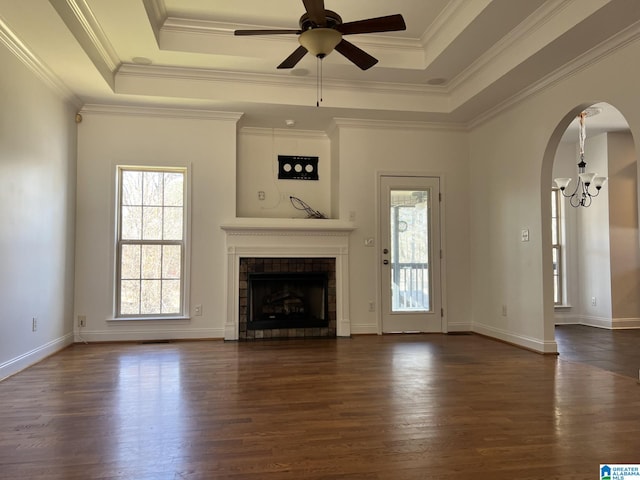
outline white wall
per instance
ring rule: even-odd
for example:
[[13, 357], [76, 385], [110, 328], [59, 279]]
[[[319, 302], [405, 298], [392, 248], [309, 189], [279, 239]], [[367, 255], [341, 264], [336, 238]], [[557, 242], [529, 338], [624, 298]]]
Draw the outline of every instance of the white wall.
[[[640, 74], [637, 58], [640, 54], [640, 44], [635, 41], [568, 77], [551, 84], [547, 88], [474, 128], [470, 135], [472, 192], [471, 221], [473, 272], [472, 282], [474, 327], [477, 331], [541, 351], [555, 351], [550, 241], [550, 216], [548, 191], [551, 180], [554, 155], [561, 136], [569, 123], [581, 109], [601, 101], [606, 101], [618, 108], [628, 121], [634, 138], [640, 138], [640, 98], [637, 94], [637, 79]], [[520, 242], [520, 230], [526, 226], [530, 229], [530, 242]], [[501, 304], [508, 304], [507, 316], [501, 316]], [[626, 72], [622, 76], [611, 72]]]
[[[377, 174], [381, 172], [440, 176], [443, 196], [442, 221], [443, 248], [445, 259], [443, 274], [444, 311], [449, 330], [471, 330], [469, 215], [469, 176], [467, 132], [444, 130], [421, 125], [349, 121], [339, 120], [336, 125], [340, 133], [331, 135], [339, 144], [339, 177], [340, 218], [346, 220], [353, 214], [357, 228], [350, 238], [350, 302], [352, 333], [375, 333], [379, 332], [380, 296], [378, 289], [381, 257], [378, 231]], [[374, 237], [377, 245], [373, 248], [364, 246], [364, 239]], [[377, 311], [369, 312], [369, 301], [375, 301]]]
[[[609, 193], [611, 184], [606, 184], [602, 195], [598, 196], [588, 208], [579, 208], [577, 213], [578, 239], [577, 245], [578, 249], [579, 308], [582, 315], [582, 322], [592, 325], [609, 326], [612, 317], [611, 281], [610, 260], [612, 247], [609, 240]], [[585, 144], [585, 159], [588, 172], [596, 172], [604, 176], [608, 175], [608, 161], [607, 134], [601, 134], [586, 139]]]
[[[298, 197], [314, 209], [321, 212], [327, 217], [331, 217], [331, 185], [332, 180], [330, 146], [328, 136], [323, 132], [247, 128], [243, 128], [238, 135], [238, 154], [237, 207], [238, 217], [295, 218], [304, 218], [308, 216], [305, 212], [295, 209], [290, 202], [289, 196]], [[318, 156], [318, 180], [302, 180], [278, 179], [278, 155]], [[265, 200], [259, 200], [258, 194], [259, 190], [265, 192]]]
[[611, 247], [610, 260], [612, 327], [634, 327], [640, 326], [640, 256], [640, 246], [638, 234], [637, 164], [636, 149], [633, 138], [628, 132], [617, 132], [607, 134], [608, 158], [608, 172], [609, 180], [606, 189], [609, 200], [609, 239]]
[[[75, 152], [76, 137], [75, 112], [54, 90], [47, 86], [0, 44], [0, 63], [2, 67], [0, 78], [0, 250], [2, 261], [0, 276], [0, 379], [12, 374], [72, 342], [72, 322], [74, 251]], [[32, 331], [32, 317], [37, 317], [37, 332]]]
[[[226, 254], [224, 233], [218, 225], [236, 216], [236, 125], [239, 115], [233, 114], [188, 112], [179, 110], [127, 109], [100, 107], [86, 107], [83, 111], [84, 121], [79, 125], [75, 313], [87, 317], [87, 326], [77, 333], [77, 339], [83, 338], [90, 341], [113, 340], [141, 340], [173, 338], [219, 338], [224, 336], [224, 273]], [[189, 165], [191, 177], [191, 236], [190, 305], [202, 305], [204, 314], [179, 321], [113, 321], [113, 286], [115, 173], [117, 164], [132, 165]]]

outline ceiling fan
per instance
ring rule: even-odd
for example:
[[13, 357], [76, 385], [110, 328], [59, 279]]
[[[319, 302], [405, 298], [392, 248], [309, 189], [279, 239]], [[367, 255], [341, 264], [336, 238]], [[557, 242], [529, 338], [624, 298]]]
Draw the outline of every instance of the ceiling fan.
[[343, 35], [370, 33], [405, 30], [406, 26], [402, 15], [398, 14], [343, 23], [341, 17], [335, 12], [324, 9], [324, 0], [302, 0], [306, 11], [299, 20], [300, 29], [252, 30], [237, 30], [233, 33], [238, 36], [284, 34], [299, 34], [299, 47], [276, 68], [285, 69], [293, 68], [308, 52], [321, 59], [335, 49], [361, 69], [366, 70], [376, 64], [378, 60], [353, 44], [344, 39]]

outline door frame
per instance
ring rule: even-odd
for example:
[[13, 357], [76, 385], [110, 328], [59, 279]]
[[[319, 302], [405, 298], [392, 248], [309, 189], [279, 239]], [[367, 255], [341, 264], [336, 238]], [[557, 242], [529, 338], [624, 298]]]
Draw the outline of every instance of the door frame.
[[439, 203], [439, 235], [441, 255], [440, 262], [440, 301], [442, 309], [441, 324], [441, 333], [448, 333], [448, 318], [446, 280], [446, 257], [445, 228], [446, 222], [445, 211], [446, 191], [445, 176], [442, 172], [408, 171], [376, 171], [375, 178], [375, 221], [377, 241], [376, 240], [375, 259], [377, 267], [375, 270], [376, 286], [376, 304], [379, 308], [376, 309], [377, 323], [377, 335], [383, 335], [382, 318], [383, 314], [382, 309], [382, 266], [380, 250], [382, 243], [382, 231], [380, 205], [382, 192], [380, 187], [381, 177], [386, 176], [411, 177], [430, 177], [439, 179], [440, 200]]

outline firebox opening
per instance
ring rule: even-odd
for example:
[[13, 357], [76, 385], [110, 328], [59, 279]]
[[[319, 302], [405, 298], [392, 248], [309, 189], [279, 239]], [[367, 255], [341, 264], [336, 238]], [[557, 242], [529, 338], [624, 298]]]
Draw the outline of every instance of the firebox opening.
[[323, 272], [303, 273], [248, 273], [248, 317], [247, 330], [257, 330], [291, 328], [318, 328], [327, 327], [329, 323], [328, 312], [328, 274]]

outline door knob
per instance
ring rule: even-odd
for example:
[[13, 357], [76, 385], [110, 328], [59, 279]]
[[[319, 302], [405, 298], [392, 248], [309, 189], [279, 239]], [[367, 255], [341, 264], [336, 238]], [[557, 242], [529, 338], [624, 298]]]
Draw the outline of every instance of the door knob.
[[386, 265], [390, 264], [389, 263], [389, 262], [386, 258], [384, 261], [383, 259], [383, 264]]
[[390, 251], [386, 248], [384, 248], [383, 251], [384, 254], [388, 254], [389, 252]]

